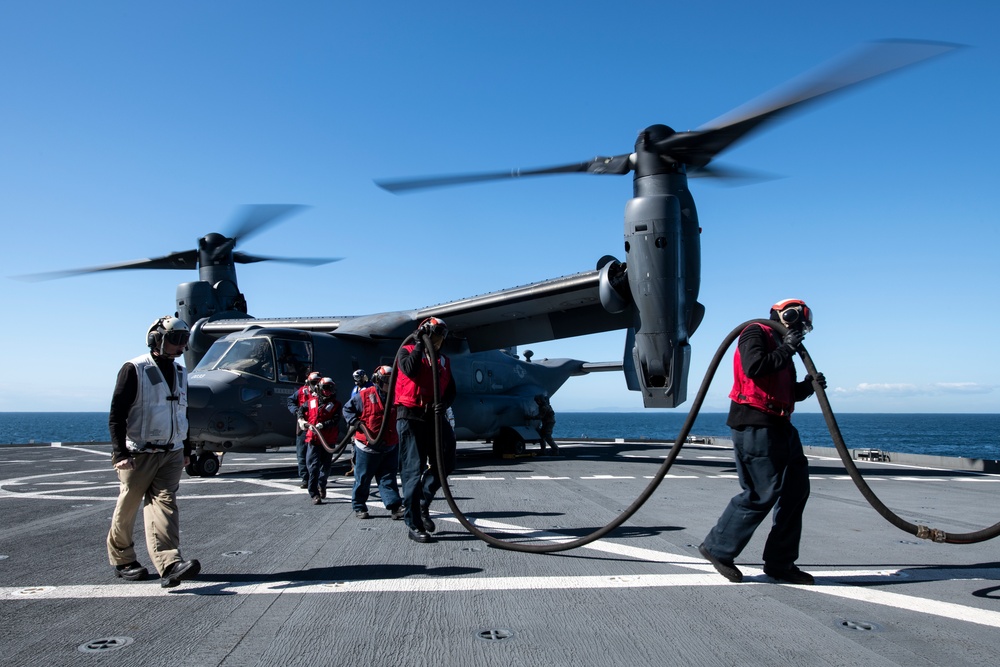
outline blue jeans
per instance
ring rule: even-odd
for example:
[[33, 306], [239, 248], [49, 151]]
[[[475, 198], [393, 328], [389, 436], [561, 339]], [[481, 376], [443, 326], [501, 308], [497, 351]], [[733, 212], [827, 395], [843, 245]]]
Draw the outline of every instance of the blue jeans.
[[370, 486], [372, 479], [377, 480], [381, 500], [387, 509], [394, 510], [402, 504], [396, 477], [398, 466], [398, 445], [385, 452], [367, 452], [355, 446], [354, 451], [355, 457], [354, 484], [352, 494], [352, 506], [354, 511], [367, 511], [367, 502], [370, 492]]
[[763, 559], [766, 565], [779, 568], [794, 564], [798, 557], [802, 526], [802, 516], [810, 491], [807, 462], [797, 430], [790, 423], [780, 427], [746, 427], [732, 430], [736, 468], [743, 491], [732, 498], [715, 526], [703, 542], [707, 550], [722, 561], [731, 561], [742, 552], [758, 526], [773, 508], [773, 523], [764, 548]]
[[[404, 519], [408, 527], [415, 530], [424, 530], [420, 516], [427, 511], [441, 485], [442, 472], [438, 470], [435, 452], [435, 440], [434, 417], [432, 412], [425, 420], [397, 418], [397, 429], [399, 440], [403, 502], [405, 509]], [[445, 475], [449, 474], [454, 470], [456, 445], [453, 431], [448, 423], [442, 419], [441, 429]]]
[[303, 483], [308, 483], [308, 471], [306, 457], [307, 459], [307, 445], [305, 439], [308, 431], [302, 431], [296, 435], [297, 472]]
[[308, 491], [311, 498], [322, 496], [320, 491], [326, 489], [333, 456], [317, 442], [307, 445]]

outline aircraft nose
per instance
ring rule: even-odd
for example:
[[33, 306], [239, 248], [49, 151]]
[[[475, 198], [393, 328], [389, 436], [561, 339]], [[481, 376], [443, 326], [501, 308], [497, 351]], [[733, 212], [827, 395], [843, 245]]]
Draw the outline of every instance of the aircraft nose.
[[203, 409], [207, 407], [212, 396], [212, 391], [209, 387], [201, 385], [189, 385], [188, 392], [188, 408]]

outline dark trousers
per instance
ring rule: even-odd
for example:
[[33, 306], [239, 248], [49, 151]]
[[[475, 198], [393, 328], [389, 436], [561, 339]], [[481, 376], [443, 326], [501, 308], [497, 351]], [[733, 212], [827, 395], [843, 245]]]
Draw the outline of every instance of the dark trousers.
[[328, 452], [317, 442], [307, 444], [308, 489], [310, 497], [314, 498], [322, 495], [320, 491], [325, 491], [332, 462], [333, 454]]
[[810, 492], [807, 462], [797, 430], [790, 423], [780, 427], [748, 427], [732, 430], [736, 468], [743, 491], [732, 498], [715, 526], [704, 541], [705, 548], [722, 561], [733, 560], [742, 552], [758, 526], [773, 508], [773, 523], [764, 548], [763, 559], [766, 565], [781, 568], [792, 564], [798, 559], [802, 525], [802, 515]]
[[[405, 523], [412, 529], [423, 530], [420, 518], [428, 509], [437, 491], [441, 486], [442, 472], [438, 470], [435, 452], [435, 441], [434, 416], [430, 413], [425, 420], [397, 418], [397, 430], [399, 438], [400, 463]], [[448, 423], [442, 419], [441, 432], [445, 470], [442, 475], [448, 475], [454, 470], [456, 445], [453, 431]]]
[[380, 498], [387, 509], [394, 510], [402, 504], [396, 479], [398, 464], [398, 447], [394, 447], [390, 450], [385, 452], [366, 452], [355, 445], [355, 477], [352, 495], [352, 507], [354, 511], [367, 511], [367, 503], [370, 493], [370, 486], [372, 479], [376, 480], [378, 485]]
[[305, 439], [308, 432], [302, 431], [297, 434], [296, 439], [297, 470], [299, 477], [303, 483], [308, 483], [307, 452], [307, 445]]
[[540, 437], [540, 448], [543, 452], [548, 444], [554, 452], [558, 452], [559, 449], [552, 437], [552, 433], [553, 429], [551, 425], [544, 425], [537, 429]]

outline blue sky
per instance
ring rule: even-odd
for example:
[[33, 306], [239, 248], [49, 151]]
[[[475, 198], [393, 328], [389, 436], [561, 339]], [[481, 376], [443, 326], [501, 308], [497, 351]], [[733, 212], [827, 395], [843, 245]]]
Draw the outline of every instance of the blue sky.
[[[373, 179], [549, 166], [631, 151], [637, 132], [654, 122], [692, 130], [863, 41], [885, 38], [931, 39], [966, 44], [969, 48], [864, 86], [768, 128], [721, 156], [718, 162], [782, 177], [743, 188], [692, 180], [702, 228], [704, 322], [692, 341], [691, 397], [720, 341], [737, 323], [763, 315], [778, 298], [802, 297], [814, 308], [816, 328], [805, 343], [828, 380], [833, 409], [842, 412], [1000, 412], [998, 212], [1000, 204], [996, 110], [1000, 105], [1000, 9], [994, 2], [596, 2], [414, 3], [257, 2], [85, 3], [10, 0], [0, 5], [0, 214], [6, 239], [0, 248], [4, 276], [108, 264], [192, 248], [203, 234], [224, 230], [238, 205], [295, 202], [312, 208], [240, 245], [245, 252], [281, 256], [339, 256], [347, 259], [317, 269], [274, 263], [240, 266], [240, 285], [255, 316], [352, 315], [423, 306], [590, 269], [605, 253], [622, 257], [622, 214], [631, 192], [631, 177], [555, 176], [394, 196], [375, 187]], [[0, 411], [105, 411], [122, 361], [143, 352], [144, 331], [157, 316], [174, 311], [175, 285], [197, 277], [181, 271], [131, 271], [32, 283], [3, 278], [5, 311], [0, 358]], [[552, 400], [556, 410], [641, 410], [642, 402], [617, 373], [572, 379]], [[600, 362], [622, 357], [624, 331], [529, 346], [540, 357], [576, 357]], [[731, 375], [725, 363], [704, 410], [725, 411]]]

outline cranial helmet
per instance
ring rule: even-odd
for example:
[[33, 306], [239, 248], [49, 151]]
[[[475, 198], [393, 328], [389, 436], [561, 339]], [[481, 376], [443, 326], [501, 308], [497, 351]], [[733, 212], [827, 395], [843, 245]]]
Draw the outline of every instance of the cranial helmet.
[[336, 383], [329, 377], [323, 377], [319, 382], [319, 389], [322, 395], [333, 396], [336, 392]]
[[353, 380], [356, 384], [361, 384], [367, 382], [368, 378], [367, 374], [362, 369], [358, 369], [353, 372], [352, 376]]
[[796, 299], [786, 299], [776, 303], [771, 307], [770, 314], [770, 319], [779, 322], [790, 328], [799, 328], [804, 332], [808, 332], [812, 330], [812, 311], [802, 300]]
[[190, 335], [190, 330], [187, 324], [181, 319], [171, 316], [163, 316], [154, 321], [147, 331], [146, 343], [150, 350], [154, 350], [161, 354], [163, 353], [163, 345], [165, 341], [186, 348]]
[[434, 317], [429, 317], [422, 321], [417, 329], [429, 329], [429, 333], [433, 336], [439, 336], [443, 338], [446, 338], [448, 334], [448, 329], [446, 323], [441, 319]]
[[322, 376], [319, 372], [313, 371], [308, 375], [307, 380], [307, 384], [312, 387], [315, 387], [320, 381]]
[[387, 365], [381, 365], [374, 370], [372, 376], [373, 381], [377, 384], [381, 384], [388, 381], [392, 372], [392, 367]]

